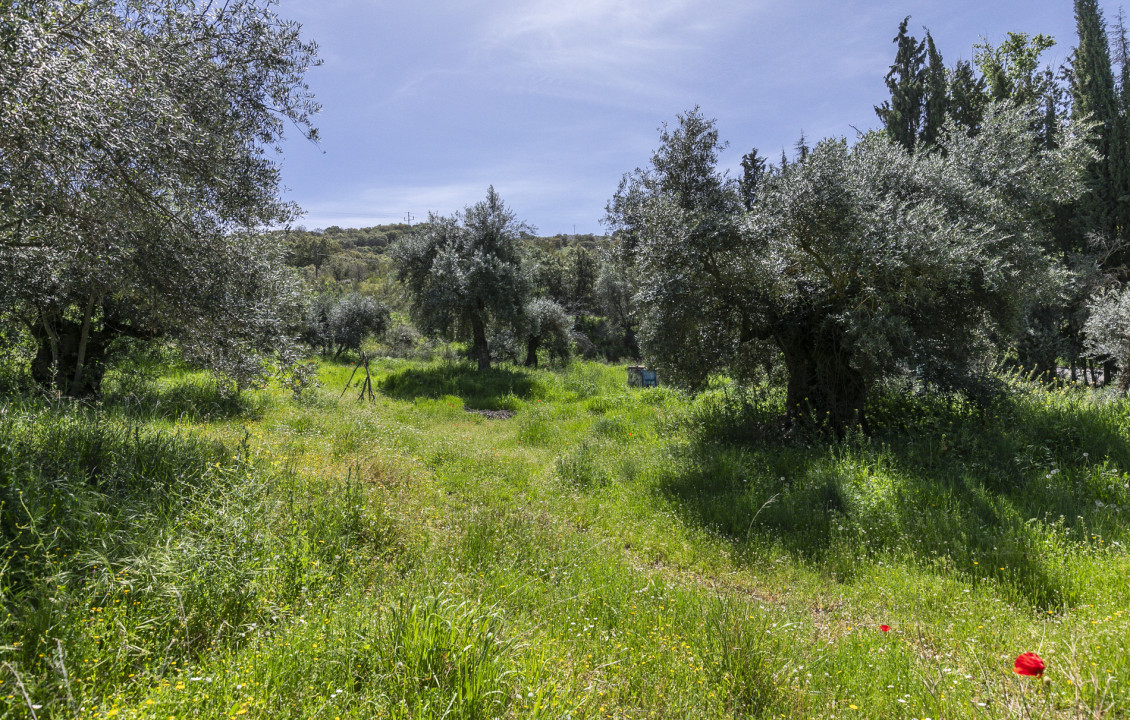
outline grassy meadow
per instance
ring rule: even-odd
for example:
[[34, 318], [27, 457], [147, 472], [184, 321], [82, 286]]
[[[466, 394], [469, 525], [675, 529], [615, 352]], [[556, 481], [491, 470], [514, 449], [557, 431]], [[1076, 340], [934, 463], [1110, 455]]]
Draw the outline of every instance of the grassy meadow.
[[[374, 361], [374, 401], [359, 401], [350, 363], [322, 362], [320, 384], [297, 399], [278, 387], [226, 398], [204, 375], [141, 362], [108, 377], [105, 400], [94, 407], [11, 395], [0, 406], [0, 718], [985, 718], [1130, 718], [1130, 402], [1075, 388], [1047, 389], [1017, 381], [1010, 399], [988, 413], [957, 400], [889, 394], [872, 406], [872, 433], [833, 440], [784, 441], [773, 431], [784, 401], [773, 388], [743, 389], [721, 381], [696, 397], [669, 388], [629, 389], [623, 368], [580, 361], [558, 371], [503, 366], [482, 374], [457, 361]], [[1044, 679], [1013, 674], [1013, 658], [1031, 650], [1047, 662]]]

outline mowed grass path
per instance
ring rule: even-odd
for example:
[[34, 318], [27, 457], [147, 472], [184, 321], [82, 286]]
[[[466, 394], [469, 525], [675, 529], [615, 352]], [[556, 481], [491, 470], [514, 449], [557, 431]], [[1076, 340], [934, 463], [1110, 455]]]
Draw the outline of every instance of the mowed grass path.
[[[874, 433], [837, 442], [783, 442], [768, 431], [781, 398], [719, 384], [697, 398], [669, 389], [630, 390], [623, 369], [578, 362], [562, 372], [505, 367], [482, 374], [460, 363], [374, 362], [376, 401], [359, 403], [355, 387], [337, 399], [353, 367], [324, 362], [320, 387], [296, 403], [282, 390], [265, 390], [233, 403], [216, 398], [191, 373], [126, 383], [95, 413], [23, 404], [5, 407], [8, 457], [19, 460], [72, 441], [98, 462], [56, 472], [131, 478], [153, 453], [183, 453], [187, 468], [157, 497], [136, 502], [164, 509], [142, 522], [128, 513], [130, 493], [99, 479], [90, 497], [69, 510], [29, 505], [19, 552], [34, 556], [6, 567], [0, 717], [21, 717], [37, 704], [39, 717], [592, 717], [672, 718], [763, 717], [1128, 717], [1130, 709], [1130, 403], [1095, 400], [1086, 391], [1025, 389], [991, 415], [955, 402], [891, 397], [874, 408]], [[1012, 673], [1013, 658], [1030, 650], [1047, 661], [1046, 682]], [[70, 527], [67, 519], [84, 507], [106, 516], [99, 526]], [[30, 471], [9, 485], [47, 483]], [[508, 410], [508, 420], [467, 411]]]

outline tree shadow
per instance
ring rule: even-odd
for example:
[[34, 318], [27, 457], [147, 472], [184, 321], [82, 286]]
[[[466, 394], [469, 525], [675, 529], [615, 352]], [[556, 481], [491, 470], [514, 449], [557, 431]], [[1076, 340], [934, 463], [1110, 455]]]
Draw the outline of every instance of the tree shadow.
[[160, 419], [205, 422], [240, 418], [250, 420], [262, 419], [263, 407], [246, 392], [236, 393], [224, 383], [208, 378], [187, 378], [169, 384], [134, 380], [116, 383], [107, 390], [101, 406], [107, 411], [137, 421]]
[[377, 385], [378, 389], [387, 396], [402, 400], [414, 400], [418, 398], [437, 399], [448, 395], [462, 398], [467, 409], [488, 410], [516, 410], [514, 399], [529, 399], [537, 393], [539, 386], [528, 374], [505, 366], [479, 370], [469, 363], [445, 363], [426, 367], [409, 367], [395, 371], [381, 378]]
[[659, 482], [660, 491], [679, 505], [688, 521], [710, 528], [733, 543], [736, 555], [752, 558], [768, 543], [827, 571], [838, 580], [851, 579], [866, 558], [897, 556], [921, 566], [1000, 585], [1008, 596], [1049, 610], [1073, 604], [1082, 592], [1068, 558], [1078, 551], [1130, 538], [1123, 514], [1130, 511], [1130, 494], [1123, 477], [1130, 465], [1130, 443], [1122, 431], [1128, 409], [1054, 399], [1042, 402], [1034, 394], [1008, 400], [989, 414], [952, 398], [895, 397], [879, 399], [872, 413], [872, 434], [840, 440], [784, 441], [765, 432], [744, 443], [720, 442], [717, 429], [729, 421], [748, 424], [772, 422], [772, 407], [730, 413], [729, 420], [715, 416], [699, 423], [701, 430], [680, 461], [669, 468]]

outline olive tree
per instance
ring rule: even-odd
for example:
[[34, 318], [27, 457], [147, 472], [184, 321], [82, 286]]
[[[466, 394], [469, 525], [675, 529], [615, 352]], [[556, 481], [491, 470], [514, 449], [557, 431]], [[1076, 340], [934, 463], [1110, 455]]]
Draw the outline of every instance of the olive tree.
[[470, 354], [480, 369], [490, 368], [491, 355], [488, 339], [488, 326], [492, 323], [518, 324], [521, 320], [527, 285], [522, 272], [520, 238], [522, 233], [530, 230], [505, 204], [494, 188], [490, 187], [485, 199], [452, 216], [433, 215], [393, 249], [399, 278], [409, 291], [412, 312], [418, 327], [426, 333], [452, 339], [471, 340]]
[[371, 298], [354, 292], [340, 297], [326, 292], [317, 296], [307, 309], [305, 328], [302, 335], [305, 342], [326, 354], [333, 353], [336, 358], [347, 350], [359, 351], [365, 338], [371, 336], [381, 336], [387, 331], [390, 319], [389, 307]]
[[868, 391], [881, 379], [912, 373], [934, 386], [961, 387], [975, 370], [975, 360], [1014, 331], [1027, 299], [1054, 279], [1055, 266], [1041, 249], [1045, 215], [1081, 191], [1081, 174], [1090, 152], [1080, 137], [1067, 132], [1056, 150], [1041, 148], [1034, 130], [1036, 117], [1031, 107], [991, 107], [976, 138], [949, 127], [938, 140], [943, 151], [913, 154], [878, 132], [863, 136], [851, 147], [845, 140], [824, 140], [806, 158], [767, 177], [751, 210], [744, 209], [736, 184], [716, 168], [720, 144], [713, 124], [695, 110], [680, 118], [677, 130], [665, 132], [650, 167], [629, 176], [610, 205], [609, 221], [634, 237], [642, 343], [648, 358], [670, 378], [689, 386], [702, 385], [709, 373], [721, 371], [742, 375], [754, 365], [782, 362], [788, 374], [787, 409], [792, 420], [826, 422], [836, 429], [863, 422]]
[[233, 0], [221, 4], [196, 0], [18, 0], [0, 5], [0, 276], [0, 324], [21, 327], [36, 347], [31, 371], [38, 383], [72, 395], [98, 393], [103, 368], [120, 337], [161, 338], [179, 344], [188, 357], [246, 383], [263, 371], [262, 356], [291, 347], [287, 332], [301, 309], [301, 291], [286, 264], [279, 238], [260, 231], [292, 220], [297, 209], [279, 199], [276, 154], [285, 123], [314, 138], [310, 117], [318, 109], [302, 78], [315, 59], [315, 46], [301, 41], [298, 26], [274, 15], [274, 0]]
[[[1119, 381], [1119, 391], [1125, 395], [1130, 389], [1130, 287], [1119, 289], [1108, 289], [1097, 294], [1092, 300], [1089, 306], [1089, 315], [1083, 328], [1086, 351], [1090, 356], [1103, 361], [1116, 360], [1122, 369]], [[1108, 377], [1107, 384], [1112, 380]]]
[[534, 298], [525, 305], [522, 324], [522, 328], [526, 343], [526, 356], [524, 365], [528, 367], [536, 366], [538, 352], [543, 346], [547, 349], [551, 360], [568, 360], [572, 351], [572, 341], [573, 319], [562, 306], [548, 298]]

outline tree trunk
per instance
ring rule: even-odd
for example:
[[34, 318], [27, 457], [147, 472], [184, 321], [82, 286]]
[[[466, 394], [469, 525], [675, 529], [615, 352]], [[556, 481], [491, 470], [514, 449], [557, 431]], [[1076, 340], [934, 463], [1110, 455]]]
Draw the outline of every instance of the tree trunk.
[[1103, 387], [1109, 386], [1113, 383], [1116, 372], [1116, 363], [1112, 360], [1107, 360], [1103, 362]]
[[87, 325], [61, 319], [56, 323], [45, 323], [32, 334], [36, 345], [36, 354], [31, 363], [32, 379], [42, 387], [53, 390], [57, 395], [81, 398], [100, 395], [107, 347], [107, 338], [103, 333], [91, 331]]
[[480, 318], [474, 318], [471, 322], [473, 334], [473, 342], [471, 352], [472, 358], [476, 360], [480, 371], [489, 369], [491, 358], [485, 330], [485, 324]]
[[537, 355], [541, 342], [541, 336], [533, 335], [528, 339], [527, 346], [527, 352], [524, 364], [527, 367], [535, 367], [537, 364]]
[[641, 356], [638, 340], [633, 328], [626, 325], [624, 337], [624, 343], [629, 353], [630, 357], [634, 360], [639, 360]]
[[31, 333], [37, 344], [37, 352], [31, 367], [33, 378], [40, 386], [49, 387], [55, 384], [53, 375], [58, 372], [60, 363], [60, 345], [58, 335], [53, 325], [53, 320], [40, 311], [40, 323], [30, 326]]
[[840, 436], [847, 428], [858, 426], [866, 430], [865, 405], [867, 397], [868, 385], [863, 375], [851, 365], [849, 355], [841, 338], [826, 331], [807, 331], [802, 328], [793, 328], [778, 338], [788, 373], [786, 408], [792, 426], [825, 427]]
[[90, 337], [90, 330], [93, 317], [93, 312], [95, 305], [96, 297], [93, 292], [89, 298], [87, 306], [85, 310], [81, 327], [73, 380], [71, 386], [77, 389], [82, 387], [83, 375], [85, 367], [86, 355]]

